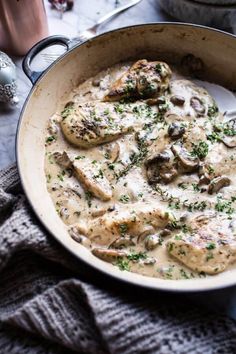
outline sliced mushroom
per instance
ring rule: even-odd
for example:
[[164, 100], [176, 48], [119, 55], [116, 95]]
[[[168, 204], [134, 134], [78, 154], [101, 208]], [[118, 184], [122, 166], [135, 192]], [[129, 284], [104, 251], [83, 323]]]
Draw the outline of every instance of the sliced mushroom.
[[175, 95], [171, 97], [170, 100], [174, 105], [179, 106], [183, 106], [185, 102], [185, 98], [183, 96], [177, 95]]
[[236, 146], [236, 136], [224, 136], [221, 140], [224, 144], [226, 147], [231, 148], [235, 148]]
[[55, 152], [52, 154], [57, 163], [61, 166], [65, 168], [70, 168], [72, 167], [72, 163], [68, 155], [64, 150], [63, 153], [57, 152]]
[[153, 234], [155, 235], [150, 235], [146, 237], [145, 242], [145, 247], [148, 251], [153, 250], [157, 247], [157, 246], [162, 244], [162, 238], [160, 234]]
[[162, 237], [169, 236], [171, 233], [172, 232], [168, 229], [164, 229], [160, 232], [160, 236]]
[[171, 155], [171, 151], [167, 150], [164, 150], [158, 154], [155, 154], [147, 158], [149, 159], [146, 160], [146, 164], [162, 161], [160, 162], [166, 162], [170, 161]]
[[220, 177], [215, 177], [213, 180], [212, 179], [208, 188], [208, 193], [211, 194], [216, 193], [221, 189], [224, 187], [229, 186], [231, 181], [227, 176], [218, 176]]
[[113, 262], [120, 258], [123, 258], [127, 256], [127, 253], [124, 251], [116, 250], [112, 249], [94, 248], [92, 250], [92, 254], [98, 258], [99, 258], [107, 262]]
[[198, 174], [199, 176], [199, 182], [198, 184], [200, 185], [209, 184], [211, 180], [210, 174], [209, 173], [209, 166], [205, 164], [201, 164], [203, 165], [200, 165]]
[[93, 79], [92, 84], [94, 87], [99, 87], [100, 85], [100, 80], [98, 79]]
[[148, 265], [152, 265], [156, 263], [156, 259], [153, 257], [147, 257], [144, 261], [143, 259], [143, 264]]
[[62, 218], [66, 220], [67, 219], [69, 218], [69, 212], [67, 208], [65, 207], [63, 207], [61, 208], [59, 213]]
[[156, 183], [160, 182], [169, 183], [176, 177], [178, 173], [174, 162], [174, 157], [171, 151], [172, 150], [165, 150], [160, 153], [150, 158], [146, 161], [148, 182], [151, 183]]
[[159, 96], [161, 97], [154, 98], [150, 98], [146, 100], [146, 103], [149, 105], [165, 105], [166, 103], [166, 98], [163, 96]]
[[156, 105], [157, 103], [157, 99], [155, 98], [150, 98], [146, 100], [146, 103], [150, 106]]
[[144, 241], [148, 235], [152, 234], [152, 233], [156, 231], [154, 230], [153, 226], [149, 225], [145, 225], [144, 230], [138, 237], [137, 242], [139, 243]]
[[99, 217], [104, 215], [106, 213], [107, 209], [105, 208], [101, 209], [96, 209], [91, 211], [91, 216], [95, 217]]
[[199, 166], [199, 160], [197, 157], [193, 156], [182, 146], [178, 144], [176, 144], [171, 147], [172, 151], [178, 160], [179, 164], [178, 164], [184, 172], [188, 173], [193, 172], [197, 170]]
[[113, 248], [117, 249], [131, 246], [134, 246], [135, 244], [132, 238], [128, 236], [123, 236], [125, 237], [120, 237], [118, 238], [110, 244], [109, 248]]
[[195, 96], [190, 99], [190, 104], [193, 109], [200, 115], [204, 115], [206, 112], [206, 108], [203, 103], [201, 99], [198, 97]]
[[229, 120], [225, 125], [225, 127], [228, 127], [226, 128], [233, 130], [231, 131], [236, 131], [236, 118], [233, 118]]
[[204, 174], [199, 178], [199, 183], [197, 184], [202, 185], [209, 184], [211, 180], [209, 176], [210, 175]]
[[184, 134], [185, 132], [185, 128], [181, 123], [175, 122], [173, 123], [171, 123], [168, 128], [168, 134], [173, 140], [181, 138]]
[[86, 237], [85, 236], [80, 234], [80, 232], [79, 232], [77, 227], [73, 226], [68, 229], [69, 234], [74, 241], [75, 239], [75, 241], [84, 245], [89, 246], [90, 244], [90, 240]]

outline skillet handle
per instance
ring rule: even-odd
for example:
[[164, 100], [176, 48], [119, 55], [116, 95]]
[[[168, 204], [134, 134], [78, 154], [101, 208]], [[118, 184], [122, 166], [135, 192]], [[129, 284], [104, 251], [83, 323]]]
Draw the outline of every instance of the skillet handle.
[[63, 36], [55, 35], [56, 36], [51, 36], [44, 39], [43, 39], [34, 45], [28, 52], [24, 58], [22, 65], [23, 71], [33, 84], [37, 81], [38, 78], [42, 75], [45, 70], [41, 71], [35, 71], [31, 70], [31, 63], [33, 59], [39, 52], [48, 47], [52, 45], [58, 44], [62, 45], [66, 47], [66, 51], [67, 51], [71, 48], [69, 47], [70, 39], [68, 38]]

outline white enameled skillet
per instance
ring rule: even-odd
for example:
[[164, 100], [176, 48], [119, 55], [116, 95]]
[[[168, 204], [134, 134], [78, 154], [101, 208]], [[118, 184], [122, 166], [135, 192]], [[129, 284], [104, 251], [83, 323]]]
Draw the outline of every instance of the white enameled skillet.
[[64, 37], [54, 36], [45, 39], [34, 46], [25, 59], [23, 64], [25, 72], [34, 84], [22, 111], [18, 127], [16, 147], [17, 151], [17, 163], [23, 187], [27, 197], [34, 211], [42, 223], [47, 229], [63, 246], [77, 257], [105, 273], [116, 278], [127, 282], [154, 289], [173, 291], [196, 291], [220, 288], [236, 284], [236, 268], [213, 277], [202, 279], [178, 280], [168, 280], [146, 277], [128, 272], [123, 272], [113, 265], [106, 263], [92, 255], [86, 248], [73, 240], [68, 234], [65, 226], [58, 216], [46, 187], [46, 180], [44, 172], [45, 132], [49, 117], [57, 110], [58, 104], [75, 86], [102, 70], [122, 61], [136, 60], [142, 58], [166, 61], [169, 65], [180, 64], [186, 56], [194, 56], [201, 65], [197, 65], [195, 74], [201, 79], [219, 84], [231, 90], [236, 90], [236, 37], [223, 32], [200, 26], [175, 23], [154, 23], [123, 28], [106, 33], [93, 38], [69, 50], [52, 64], [45, 72], [40, 75], [30, 70], [30, 63], [35, 54], [47, 46], [53, 44], [58, 43], [68, 47], [68, 39]]

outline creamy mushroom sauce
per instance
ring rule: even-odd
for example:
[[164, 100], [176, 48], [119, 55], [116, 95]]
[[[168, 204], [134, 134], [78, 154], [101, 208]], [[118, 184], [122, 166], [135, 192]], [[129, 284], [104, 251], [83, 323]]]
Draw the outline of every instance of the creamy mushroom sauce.
[[[180, 77], [172, 67], [172, 77], [153, 99], [151, 94], [141, 100], [136, 91], [136, 97], [132, 98], [133, 86], [132, 75], [127, 73], [131, 64], [127, 63], [114, 66], [89, 79], [72, 91], [67, 100], [66, 108], [59, 111], [50, 117], [46, 134], [45, 172], [47, 181], [47, 187], [59, 216], [67, 226], [69, 235], [92, 251], [94, 255], [117, 266], [122, 270], [135, 272], [149, 276], [167, 279], [185, 279], [203, 277], [216, 274], [233, 266], [236, 252], [235, 227], [235, 176], [236, 158], [234, 121], [226, 123], [223, 114], [219, 113], [216, 103], [205, 90]], [[78, 106], [82, 113], [82, 124], [85, 124], [87, 112], [91, 124], [94, 120], [98, 125], [104, 123], [105, 134], [100, 135], [100, 141], [87, 139], [84, 148], [70, 143], [76, 141], [68, 135], [74, 131], [68, 124], [75, 118], [80, 120], [80, 115], [76, 113]], [[122, 74], [126, 75], [123, 81], [128, 86], [126, 91], [118, 90], [122, 80], [118, 81]], [[116, 94], [122, 93], [122, 97], [109, 98], [109, 94], [117, 87]], [[156, 69], [160, 74], [160, 64], [156, 64]], [[108, 97], [107, 101], [103, 102], [104, 97]]]

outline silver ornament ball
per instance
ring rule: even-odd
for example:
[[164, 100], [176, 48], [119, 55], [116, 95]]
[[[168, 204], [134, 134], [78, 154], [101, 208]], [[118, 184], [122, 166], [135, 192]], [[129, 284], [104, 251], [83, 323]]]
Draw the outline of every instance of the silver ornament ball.
[[2, 102], [14, 104], [18, 103], [19, 100], [16, 93], [17, 89], [16, 79], [17, 79], [16, 73], [16, 69], [15, 65], [11, 59], [5, 53], [0, 51], [0, 102]]

